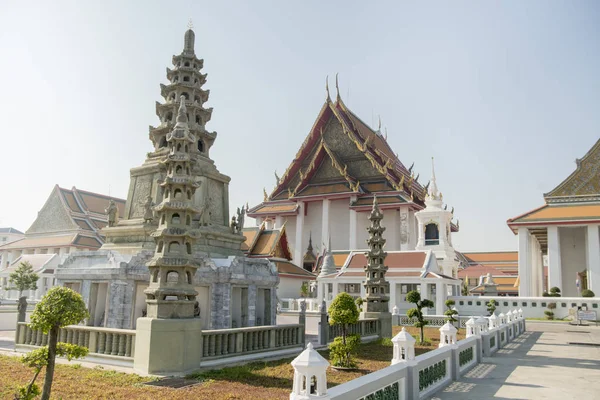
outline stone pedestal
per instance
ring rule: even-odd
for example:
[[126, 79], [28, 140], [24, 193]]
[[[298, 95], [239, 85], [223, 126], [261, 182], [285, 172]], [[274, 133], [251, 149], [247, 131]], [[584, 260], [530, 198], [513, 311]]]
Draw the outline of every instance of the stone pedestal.
[[371, 319], [375, 318], [380, 320], [380, 334], [382, 338], [392, 338], [392, 314], [388, 312], [361, 312], [359, 318], [360, 320], [365, 319]]
[[134, 370], [142, 374], [175, 375], [181, 376], [186, 375], [199, 369], [202, 353], [202, 324], [200, 319], [166, 319], [138, 318], [137, 323], [135, 345]]

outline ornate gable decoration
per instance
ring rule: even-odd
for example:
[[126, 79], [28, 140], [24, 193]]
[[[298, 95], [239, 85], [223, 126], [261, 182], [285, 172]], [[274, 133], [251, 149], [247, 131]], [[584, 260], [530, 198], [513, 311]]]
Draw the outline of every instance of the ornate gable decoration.
[[573, 202], [596, 201], [600, 201], [600, 140], [598, 140], [582, 159], [576, 159], [577, 169], [559, 185], [555, 189], [543, 195], [547, 203], [562, 203]]

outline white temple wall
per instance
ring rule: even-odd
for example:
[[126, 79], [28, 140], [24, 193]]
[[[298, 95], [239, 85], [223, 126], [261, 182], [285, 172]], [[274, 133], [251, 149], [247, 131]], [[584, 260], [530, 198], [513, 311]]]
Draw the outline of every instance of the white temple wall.
[[[286, 298], [300, 298], [300, 289], [302, 284], [305, 280], [297, 278], [288, 277], [280, 276], [280, 280], [277, 289], [277, 296], [279, 299]], [[308, 278], [306, 281], [309, 282]]]
[[[369, 237], [367, 229], [370, 225], [370, 221], [368, 220], [369, 212], [357, 212], [357, 249], [368, 249], [368, 246], [366, 242]], [[383, 237], [387, 239], [387, 232], [383, 232]], [[385, 217], [382, 223], [385, 224]]]
[[561, 262], [562, 283], [561, 292], [563, 297], [571, 297], [580, 296], [576, 286], [577, 273], [586, 270], [587, 266], [586, 247], [586, 227], [559, 227]]
[[[331, 201], [330, 206], [330, 224], [331, 244], [333, 250], [345, 250], [349, 248], [350, 213], [348, 199], [343, 199], [339, 200]], [[323, 239], [326, 241], [329, 239], [325, 238]]]
[[[321, 251], [324, 239], [321, 234], [322, 228], [322, 201], [314, 201], [305, 203], [306, 211], [306, 216], [304, 217], [303, 242], [307, 247], [309, 235], [312, 233], [312, 241], [315, 252]], [[306, 249], [302, 249], [303, 254]], [[330, 226], [335, 226], [335, 224], [331, 224]]]

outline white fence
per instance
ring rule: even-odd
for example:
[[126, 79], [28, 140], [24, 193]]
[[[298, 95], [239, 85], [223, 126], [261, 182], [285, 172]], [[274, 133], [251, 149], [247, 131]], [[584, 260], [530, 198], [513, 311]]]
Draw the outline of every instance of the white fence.
[[547, 307], [549, 303], [555, 303], [557, 308], [553, 310], [556, 319], [561, 319], [568, 316], [579, 307], [581, 307], [600, 312], [600, 298], [564, 297], [521, 297], [499, 296], [453, 296], [448, 298], [455, 300], [455, 306], [460, 315], [466, 316], [473, 315], [487, 315], [487, 303], [493, 299], [496, 303], [496, 314], [509, 312], [509, 310], [522, 309], [525, 318], [545, 318], [544, 311], [548, 311]]
[[[294, 385], [290, 399], [295, 400], [315, 399], [326, 400], [374, 400], [379, 399], [412, 400], [428, 398], [465, 374], [482, 360], [483, 355], [490, 356], [520, 335], [525, 331], [525, 320], [515, 315], [511, 322], [504, 323], [498, 321], [499, 327], [493, 327], [495, 320], [483, 319], [472, 327], [476, 333], [456, 343], [447, 345], [413, 358], [394, 360], [395, 364], [380, 370], [334, 387], [323, 392], [322, 388], [327, 386], [325, 373], [328, 363], [309, 346], [292, 364], [295, 370]], [[306, 378], [316, 378], [313, 385]], [[393, 354], [409, 354], [411, 353], [396, 352], [396, 348]], [[323, 378], [325, 382], [318, 381]]]

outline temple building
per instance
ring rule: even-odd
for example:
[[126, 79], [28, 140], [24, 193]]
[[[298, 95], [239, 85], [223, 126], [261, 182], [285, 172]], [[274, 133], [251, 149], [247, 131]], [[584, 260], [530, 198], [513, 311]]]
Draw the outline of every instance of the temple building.
[[[598, 296], [600, 291], [600, 181], [597, 176], [600, 165], [600, 140], [580, 159], [576, 159], [576, 170], [555, 188], [544, 195], [545, 205], [508, 220], [508, 226], [518, 238], [518, 275], [520, 296], [540, 296], [551, 287], [558, 287], [561, 291], [562, 296], [578, 297], [583, 289], [592, 289]], [[546, 283], [544, 275], [543, 256], [547, 256], [548, 270]]]
[[0, 296], [9, 299], [16, 299], [18, 292], [5, 290], [8, 286], [8, 276], [17, 268], [21, 262], [29, 261], [40, 276], [38, 283], [38, 289], [28, 294], [29, 299], [38, 300], [56, 283], [55, 272], [56, 266], [70, 254], [76, 251], [95, 251], [103, 245], [105, 238], [101, 230], [108, 224], [108, 220], [105, 209], [110, 200], [115, 204], [116, 217], [122, 217], [125, 206], [125, 200], [75, 188], [67, 189], [55, 185], [47, 200], [39, 212], [35, 220], [26, 232], [18, 238], [0, 247]]
[[279, 299], [284, 298], [294, 298], [304, 295], [308, 295], [308, 293], [303, 293], [303, 288], [309, 288], [311, 283], [316, 280], [316, 275], [309, 271], [296, 265], [292, 261], [292, 257], [287, 240], [285, 225], [278, 229], [266, 229], [266, 224], [264, 223], [257, 227], [244, 228], [243, 231], [246, 240], [242, 245], [242, 249], [247, 257], [254, 258], [266, 258], [275, 264], [279, 277], [279, 283], [277, 287], [277, 296]]
[[203, 88], [207, 75], [202, 73], [203, 61], [196, 56], [194, 48], [195, 34], [191, 28], [185, 32], [183, 52], [172, 57], [173, 67], [165, 72], [170, 83], [161, 86], [162, 103], [156, 103], [156, 112], [161, 124], [149, 128], [149, 137], [153, 145], [143, 164], [130, 170], [130, 186], [122, 218], [114, 218], [114, 208], [107, 206], [109, 225], [101, 230], [107, 241], [97, 252], [80, 252], [69, 256], [57, 269], [58, 284], [76, 288], [82, 295], [92, 315], [89, 324], [114, 328], [135, 328], [139, 317], [163, 319], [199, 318], [203, 330], [276, 324], [276, 289], [279, 279], [276, 265], [266, 258], [245, 257], [242, 250], [245, 207], [239, 208], [237, 214], [230, 219], [228, 190], [230, 178], [219, 171], [209, 155], [218, 133], [208, 131], [205, 126], [211, 120], [212, 108], [205, 108], [210, 92]]
[[[255, 218], [258, 226], [266, 222], [268, 229], [279, 229], [285, 224], [294, 264], [310, 268], [310, 263], [316, 261], [312, 247], [314, 243], [316, 253], [322, 253], [326, 243], [331, 239], [331, 246], [328, 250], [335, 256], [337, 251], [347, 252], [351, 250], [366, 249], [368, 218], [375, 194], [378, 199], [380, 208], [385, 217], [387, 251], [434, 250], [435, 255], [451, 277], [456, 272], [458, 263], [448, 250], [451, 245], [450, 233], [458, 231], [458, 223], [451, 222], [454, 213], [445, 206], [435, 212], [440, 220], [433, 220], [424, 215], [420, 221], [416, 214], [425, 208], [425, 199], [429, 185], [422, 185], [412, 166], [407, 168], [390, 147], [381, 129], [373, 130], [348, 109], [338, 94], [335, 103], [331, 99], [327, 88], [327, 96], [314, 124], [293, 160], [281, 177], [276, 175], [275, 188], [269, 193], [264, 189], [264, 201], [248, 210], [248, 216]], [[418, 243], [419, 231], [423, 233], [423, 241]]]
[[468, 295], [474, 294], [479, 295], [483, 294], [483, 282], [488, 273], [497, 284], [498, 295], [514, 296], [518, 296], [518, 252], [514, 251], [497, 251], [493, 252], [456, 252], [461, 264], [459, 268], [458, 277], [467, 287]]

